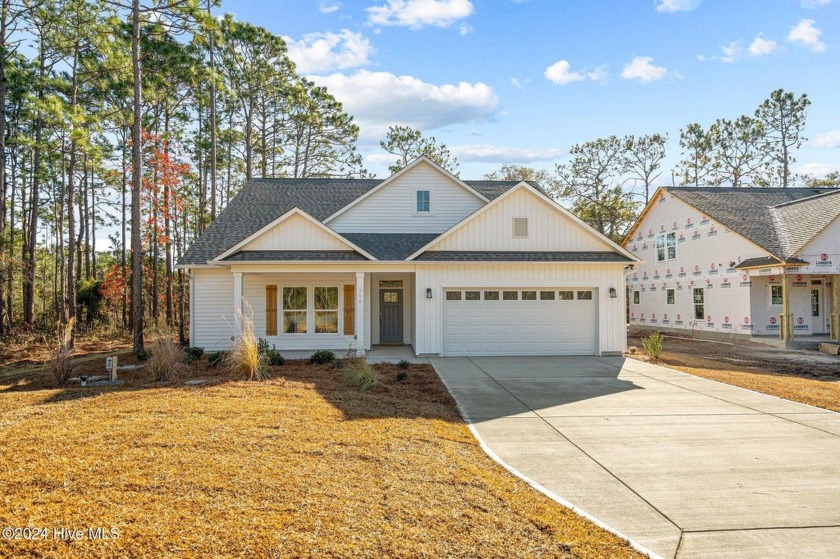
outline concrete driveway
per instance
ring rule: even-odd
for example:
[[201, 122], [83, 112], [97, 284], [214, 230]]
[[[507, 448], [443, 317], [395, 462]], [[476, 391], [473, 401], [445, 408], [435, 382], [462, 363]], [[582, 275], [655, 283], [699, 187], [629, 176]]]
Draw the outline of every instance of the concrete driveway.
[[486, 444], [505, 462], [526, 476], [663, 557], [840, 557], [840, 414], [741, 389], [661, 367], [623, 358], [444, 358], [431, 361]]

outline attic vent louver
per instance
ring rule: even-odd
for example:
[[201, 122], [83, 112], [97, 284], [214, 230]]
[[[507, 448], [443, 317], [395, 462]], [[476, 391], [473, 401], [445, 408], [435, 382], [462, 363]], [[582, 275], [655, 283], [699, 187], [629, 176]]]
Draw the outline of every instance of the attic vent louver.
[[513, 238], [524, 238], [528, 237], [528, 217], [513, 217]]

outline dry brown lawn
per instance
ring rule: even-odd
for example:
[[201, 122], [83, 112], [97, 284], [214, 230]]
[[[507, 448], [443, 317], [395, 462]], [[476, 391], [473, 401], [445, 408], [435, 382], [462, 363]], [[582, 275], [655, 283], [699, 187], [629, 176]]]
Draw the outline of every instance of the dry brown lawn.
[[[0, 375], [0, 527], [48, 527], [47, 541], [19, 542], [0, 539], [0, 557], [622, 557], [638, 556], [628, 544], [553, 502], [504, 470], [484, 454], [458, 415], [451, 398], [429, 366], [412, 365], [407, 382], [396, 382], [396, 367], [382, 366], [383, 382], [364, 394], [343, 383], [334, 367], [292, 362], [272, 370], [273, 378], [260, 383], [229, 380], [203, 360], [191, 366], [187, 376], [210, 379], [208, 384], [190, 387], [181, 381], [164, 384], [145, 381], [139, 372], [126, 376], [126, 386], [106, 389], [47, 389], [44, 373]], [[52, 528], [116, 528], [120, 538], [109, 541], [84, 539], [73, 543], [52, 540]], [[82, 370], [98, 371], [102, 365], [99, 359], [84, 362]]]

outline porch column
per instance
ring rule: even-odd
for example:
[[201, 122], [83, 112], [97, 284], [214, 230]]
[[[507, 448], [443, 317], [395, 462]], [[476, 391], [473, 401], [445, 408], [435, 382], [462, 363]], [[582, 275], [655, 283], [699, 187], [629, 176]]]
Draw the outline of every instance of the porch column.
[[830, 336], [832, 340], [840, 341], [840, 275], [832, 275], [832, 312], [830, 316]]
[[233, 272], [234, 286], [234, 297], [233, 301], [234, 321], [234, 329], [237, 334], [240, 332], [241, 328], [243, 289], [243, 272]]
[[782, 271], [782, 316], [780, 322], [781, 322], [780, 335], [781, 339], [785, 341], [793, 340], [794, 335], [793, 326], [793, 318], [790, 312], [790, 299], [789, 276]]
[[356, 342], [357, 346], [356, 351], [357, 356], [365, 356], [365, 330], [364, 326], [365, 322], [364, 318], [365, 302], [364, 294], [365, 294], [365, 272], [356, 272], [356, 285], [355, 324]]

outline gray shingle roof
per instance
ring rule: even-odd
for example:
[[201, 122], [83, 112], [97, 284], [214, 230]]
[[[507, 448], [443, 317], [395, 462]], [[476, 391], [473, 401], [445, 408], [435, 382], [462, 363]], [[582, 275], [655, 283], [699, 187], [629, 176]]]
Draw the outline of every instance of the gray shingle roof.
[[792, 202], [784, 203], [771, 209], [771, 215], [779, 235], [784, 254], [788, 256], [795, 254], [821, 231], [840, 215], [840, 190], [835, 190]]
[[[786, 250], [787, 241], [783, 240], [780, 230], [784, 228], [784, 219], [774, 219], [774, 207], [799, 201], [833, 191], [833, 189], [809, 188], [730, 188], [708, 187], [672, 187], [663, 189], [698, 209], [708, 216], [712, 218], [783, 260], [793, 254]], [[815, 211], [824, 211], [820, 205]]]
[[[778, 259], [771, 257], [758, 257], [744, 260], [734, 267], [737, 269], [741, 269], [759, 267], [771, 267], [780, 265], [781, 263]], [[796, 258], [789, 258], [785, 263], [792, 264], [807, 264], [804, 261]]]
[[369, 260], [355, 251], [283, 251], [269, 250], [267, 251], [239, 251], [223, 259], [225, 262], [246, 262], [269, 261], [348, 261]]
[[426, 251], [417, 257], [415, 261], [433, 261], [450, 262], [473, 261], [512, 262], [631, 262], [629, 258], [617, 252], [553, 252], [549, 251], [539, 252], [516, 252], [506, 251], [486, 252], [464, 251]]
[[344, 233], [343, 236], [358, 247], [371, 254], [379, 260], [403, 260], [439, 236], [439, 234], [417, 233], [393, 234], [371, 233]]
[[[292, 209], [297, 207], [321, 222], [379, 185], [384, 179], [251, 179], [230, 202], [205, 231], [190, 247], [180, 260], [179, 265], [205, 264]], [[489, 200], [496, 198], [520, 182], [518, 181], [463, 181]], [[393, 254], [378, 241], [373, 245], [384, 248], [386, 254]], [[426, 243], [420, 243], [413, 251], [407, 252], [407, 257]], [[538, 188], [537, 183], [528, 183]], [[395, 247], [396, 252], [403, 252]]]

